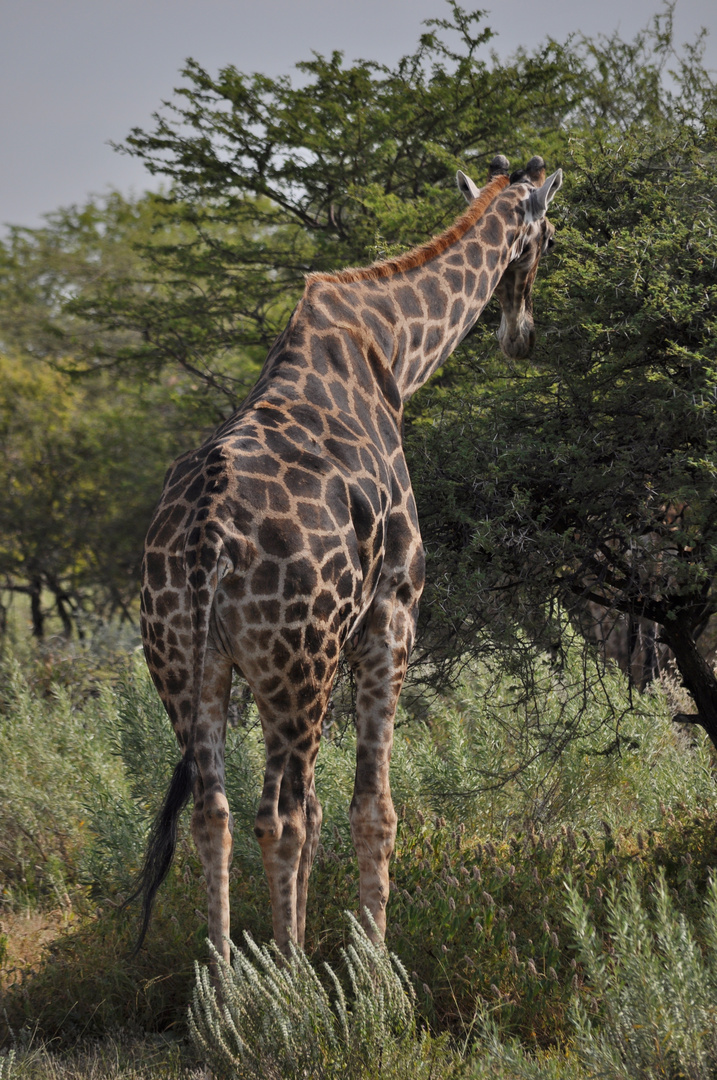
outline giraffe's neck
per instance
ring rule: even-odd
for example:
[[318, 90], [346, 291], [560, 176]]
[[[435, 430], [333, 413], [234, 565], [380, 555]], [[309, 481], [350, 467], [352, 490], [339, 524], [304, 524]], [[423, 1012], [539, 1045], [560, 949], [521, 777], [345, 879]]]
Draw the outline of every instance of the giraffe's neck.
[[512, 189], [495, 197], [482, 216], [464, 233], [433, 257], [415, 266], [372, 279], [357, 276], [357, 280], [345, 280], [343, 275], [321, 278], [310, 286], [311, 304], [315, 311], [323, 310], [336, 328], [352, 329], [358, 322], [368, 343], [391, 369], [401, 398], [405, 401], [442, 364], [475, 323], [491, 296], [508, 264], [522, 221], [519, 193]]

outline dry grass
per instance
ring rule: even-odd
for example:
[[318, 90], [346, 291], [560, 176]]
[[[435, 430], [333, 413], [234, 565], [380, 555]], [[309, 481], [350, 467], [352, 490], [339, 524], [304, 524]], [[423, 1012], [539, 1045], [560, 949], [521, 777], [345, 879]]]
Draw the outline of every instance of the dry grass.
[[[53, 1051], [52, 1046], [31, 1044], [23, 1048], [16, 1048], [14, 1060], [9, 1065], [8, 1080], [161, 1080], [197, 1080], [203, 1074], [191, 1051], [178, 1043], [159, 1036], [152, 1038], [135, 1038], [124, 1033], [120, 1033], [114, 1037], [90, 1044], [77, 1046], [73, 1050], [61, 1053]], [[4, 1076], [0, 1057], [0, 1076]]]
[[0, 918], [0, 990], [5, 991], [38, 969], [46, 949], [73, 921], [73, 913], [65, 906], [49, 911], [42, 911], [29, 908], [19, 911], [6, 912]]

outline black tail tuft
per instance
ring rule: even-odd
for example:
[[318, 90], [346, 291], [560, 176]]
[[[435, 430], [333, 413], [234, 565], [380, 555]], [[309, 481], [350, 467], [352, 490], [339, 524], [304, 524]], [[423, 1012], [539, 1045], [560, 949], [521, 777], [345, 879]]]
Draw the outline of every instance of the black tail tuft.
[[157, 815], [150, 831], [144, 863], [136, 881], [135, 889], [122, 906], [125, 907], [142, 895], [142, 920], [138, 939], [131, 955], [136, 956], [142, 945], [150, 922], [154, 900], [157, 892], [168, 873], [172, 862], [176, 845], [178, 821], [182, 811], [191, 797], [197, 775], [197, 766], [191, 753], [182, 758], [175, 769], [164, 802]]

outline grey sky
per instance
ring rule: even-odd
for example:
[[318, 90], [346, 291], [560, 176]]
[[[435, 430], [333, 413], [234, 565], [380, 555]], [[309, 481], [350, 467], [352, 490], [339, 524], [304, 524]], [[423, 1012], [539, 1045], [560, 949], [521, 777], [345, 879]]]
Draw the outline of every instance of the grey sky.
[[[139, 163], [113, 152], [107, 142], [122, 140], [132, 126], [148, 127], [152, 113], [180, 82], [178, 71], [188, 55], [213, 72], [229, 62], [246, 71], [290, 74], [295, 63], [316, 51], [343, 50], [348, 60], [360, 57], [391, 63], [415, 47], [424, 19], [449, 14], [442, 0], [129, 0], [0, 0], [0, 147], [0, 222], [35, 226], [43, 213], [115, 187], [127, 193], [150, 185]], [[531, 48], [550, 36], [563, 40], [569, 32], [607, 33], [619, 27], [623, 37], [632, 37], [662, 5], [656, 0], [482, 0], [490, 13], [486, 21], [499, 35], [491, 44], [504, 56], [521, 45]], [[677, 41], [693, 40], [702, 25], [711, 30], [707, 53], [709, 66], [717, 68], [717, 4], [712, 0], [677, 0], [675, 23]]]

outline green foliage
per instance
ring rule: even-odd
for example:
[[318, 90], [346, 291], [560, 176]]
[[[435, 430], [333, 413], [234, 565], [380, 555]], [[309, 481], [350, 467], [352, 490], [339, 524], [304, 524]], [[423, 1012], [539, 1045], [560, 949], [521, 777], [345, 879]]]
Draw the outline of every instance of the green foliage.
[[479, 1018], [482, 1027], [480, 1045], [468, 1059], [463, 1076], [472, 1080], [566, 1080], [587, 1080], [577, 1057], [570, 1052], [562, 1053], [553, 1049], [546, 1051], [531, 1051], [518, 1041], [504, 1041], [496, 1027], [491, 1021], [490, 1014], [483, 1014]]
[[[514, 693], [508, 676], [500, 683], [486, 670], [450, 702], [436, 702], [431, 728], [415, 720], [398, 726], [392, 763], [394, 798], [401, 809], [389, 909], [389, 944], [411, 975], [420, 1013], [437, 1031], [463, 1032], [480, 1000], [497, 1009], [504, 1031], [521, 1033], [531, 1045], [548, 1045], [567, 1031], [574, 970], [562, 886], [568, 876], [594, 899], [634, 863], [647, 883], [661, 865], [688, 910], [704, 890], [717, 839], [711, 813], [715, 791], [704, 743], [682, 746], [656, 690], [629, 717], [629, 738], [606, 748], [599, 727], [599, 707], [586, 716], [586, 731], [597, 730], [549, 755], [536, 753], [523, 779], [519, 766], [531, 743], [521, 736], [520, 717], [508, 725]], [[191, 991], [193, 959], [205, 955], [206, 898], [202, 872], [184, 820], [175, 864], [160, 892], [150, 934], [139, 957], [128, 960], [137, 926], [137, 912], [117, 910], [141, 861], [144, 838], [178, 756], [174, 737], [140, 658], [133, 670], [125, 664], [99, 696], [97, 679], [86, 677], [88, 693], [47, 690], [42, 667], [35, 685], [18, 677], [3, 720], [3, 755], [17, 765], [6, 771], [1, 805], [9, 810], [3, 826], [9, 848], [3, 855], [7, 907], [25, 898], [54, 902], [53, 879], [17, 825], [37, 822], [40, 841], [55, 853], [63, 843], [62, 872], [76, 914], [36, 972], [6, 993], [4, 1005], [14, 1030], [35, 1023], [42, 1037], [98, 1036], [117, 1025], [135, 1024], [156, 1031], [180, 1021]], [[339, 969], [347, 935], [342, 912], [358, 908], [358, 873], [347, 819], [356, 759], [352, 734], [335, 730], [318, 757], [317, 790], [326, 811], [321, 841], [310, 883], [306, 953]], [[253, 708], [247, 708], [239, 690], [233, 704], [240, 722], [229, 729], [227, 764], [228, 797], [236, 820], [231, 875], [232, 935], [266, 942], [271, 936], [268, 890], [253, 829], [263, 767], [263, 741]], [[554, 724], [564, 703], [546, 699], [545, 724]], [[479, 701], [490, 688], [495, 712], [486, 715]], [[503, 782], [484, 772], [491, 765]]]
[[0, 249], [0, 370], [0, 479], [4, 494], [0, 512], [0, 569], [6, 589], [31, 596], [33, 634], [44, 636], [48, 611], [59, 617], [64, 636], [86, 633], [99, 617], [129, 616], [136, 603], [136, 584], [144, 534], [168, 463], [189, 441], [197, 441], [204, 425], [217, 417], [217, 397], [189, 370], [158, 381], [146, 365], [138, 380], [102, 370], [106, 359], [110, 368], [142, 334], [123, 330], [118, 322], [100, 332], [75, 316], [71, 307], [107, 288], [119, 299], [128, 289], [148, 300], [152, 291], [143, 280], [136, 245], [172, 235], [154, 195], [130, 202], [115, 194], [49, 215], [42, 229], [12, 229]]
[[[554, 216], [558, 226], [556, 253], [541, 267], [535, 304], [544, 328], [534, 360], [508, 380], [495, 363], [485, 327], [472, 338], [472, 358], [436, 387], [408, 434], [413, 473], [429, 561], [423, 644], [429, 657], [436, 648], [446, 658], [441, 675], [449, 682], [468, 650], [499, 648], [523, 664], [522, 641], [556, 653], [571, 621], [581, 626], [588, 604], [658, 623], [713, 740], [717, 737], [717, 683], [695, 655], [694, 636], [715, 611], [713, 584], [717, 572], [714, 497], [717, 449], [714, 402], [717, 301], [712, 268], [717, 257], [713, 158], [715, 153], [715, 87], [706, 73], [700, 114], [682, 115], [675, 99], [665, 111], [662, 126], [646, 128], [640, 123], [602, 135], [598, 145], [590, 134], [573, 138], [563, 160], [567, 184]], [[530, 685], [532, 662], [528, 656], [522, 680]]]
[[570, 927], [565, 917], [563, 888], [569, 877], [600, 913], [611, 882], [620, 882], [632, 865], [646, 886], [662, 866], [683, 907], [692, 911], [707, 883], [716, 835], [706, 810], [678, 821], [668, 814], [657, 831], [612, 830], [608, 824], [598, 832], [576, 831], [569, 825], [548, 833], [525, 830], [498, 842], [449, 825], [442, 819], [417, 821], [408, 815], [402, 823], [393, 874], [391, 944], [415, 979], [422, 1011], [441, 1029], [447, 1024], [456, 1030], [469, 1023], [477, 1000], [494, 1007], [504, 1032], [518, 1033], [530, 1043], [547, 1046], [566, 1034], [567, 1008], [578, 983]]
[[690, 924], [676, 906], [663, 874], [658, 878], [649, 903], [644, 903], [634, 875], [629, 874], [621, 890], [612, 889], [606, 904], [606, 940], [601, 939], [588, 906], [573, 889], [569, 894], [569, 917], [590, 992], [574, 1001], [573, 1012], [577, 1051], [589, 1074], [610, 1077], [678, 1076], [696, 1080], [713, 1076], [717, 1065], [717, 890], [711, 882], [704, 904], [704, 924], [698, 932], [706, 947], [701, 948]]
[[[128, 615], [136, 600], [136, 583], [144, 535], [167, 462], [180, 443], [170, 395], [163, 388], [112, 381], [104, 375], [90, 382], [78, 383], [39, 360], [0, 357], [0, 482], [4, 494], [0, 507], [0, 570], [6, 589], [31, 596], [33, 631], [38, 638], [44, 635], [48, 595], [66, 636], [87, 633], [98, 616]], [[163, 409], [166, 418], [163, 430], [156, 430], [155, 415]]]
[[567, 889], [568, 920], [582, 971], [570, 1004], [572, 1047], [564, 1056], [553, 1053], [530, 1055], [518, 1042], [504, 1043], [491, 1016], [484, 1011], [479, 1018], [481, 1033], [480, 1048], [467, 1075], [474, 1077], [510, 1075], [518, 1080], [560, 1080], [564, 1077], [586, 1078], [656, 1080], [661, 1077], [707, 1080], [715, 1075], [717, 1048], [716, 976], [717, 892], [711, 880], [702, 903], [688, 918], [678, 905], [663, 873], [657, 874], [646, 897], [634, 873], [629, 870], [621, 886], [612, 885], [602, 905], [586, 901], [574, 887]]
[[326, 1078], [419, 1077], [435, 1075], [436, 1058], [447, 1058], [426, 1034], [418, 1038], [415, 1011], [415, 995], [400, 961], [382, 946], [373, 945], [354, 918], [349, 916], [349, 947], [341, 953], [349, 983], [348, 996], [334, 970], [325, 964], [325, 974], [333, 992], [333, 1001], [302, 951], [294, 949], [288, 963], [275, 948], [259, 947], [245, 933], [246, 955], [233, 946], [231, 966], [213, 951], [218, 970], [218, 988], [213, 987], [208, 968], [197, 968], [193, 1002], [190, 1012], [190, 1034], [216, 1076], [290, 1080], [310, 1075], [318, 1080]]
[[67, 891], [74, 892], [82, 882], [82, 856], [87, 847], [93, 791], [116, 793], [123, 788], [122, 768], [110, 752], [109, 730], [105, 717], [112, 714], [111, 696], [106, 690], [85, 709], [77, 709], [68, 691], [56, 686], [47, 700], [36, 694], [14, 662], [3, 662], [0, 678], [0, 759], [13, 765], [2, 769], [0, 780], [0, 869], [3, 904], [36, 903], [70, 907]]
[[[546, 659], [534, 663], [536, 678], [533, 696], [526, 698], [521, 683], [509, 672], [497, 675], [489, 664], [478, 664], [453, 687], [449, 696], [431, 698], [427, 719], [400, 708], [390, 770], [394, 802], [495, 838], [506, 836], [527, 826], [552, 832], [564, 825], [596, 831], [605, 819], [616, 826], [628, 819], [636, 830], [658, 827], [664, 805], [685, 804], [690, 810], [709, 803], [715, 791], [709, 743], [701, 733], [689, 741], [671, 721], [667, 700], [661, 689], [632, 697], [620, 672], [586, 664], [578, 643], [566, 652], [561, 667]], [[327, 823], [339, 825], [355, 767], [355, 743], [351, 730], [325, 741], [317, 761], [317, 783]], [[583, 680], [593, 688], [584, 692]]]
[[[147, 291], [102, 289], [74, 305], [104, 331], [119, 327], [142, 338], [122, 355], [144, 366], [188, 365], [210, 384], [233, 393], [225, 358], [237, 353], [261, 360], [300, 296], [305, 272], [363, 263], [376, 247], [405, 248], [450, 225], [459, 208], [453, 183], [456, 166], [467, 162], [481, 174], [497, 149], [527, 160], [537, 150], [554, 157], [565, 143], [564, 127], [582, 89], [571, 52], [555, 42], [505, 64], [489, 57], [486, 46], [492, 36], [480, 9], [469, 13], [451, 0], [447, 19], [430, 20], [415, 51], [390, 68], [368, 60], [345, 66], [340, 52], [299, 63], [300, 86], [285, 76], [246, 75], [230, 65], [214, 76], [191, 59], [183, 70], [184, 83], [147, 132], [134, 128], [121, 149], [140, 158], [151, 174], [166, 177], [171, 186], [161, 201], [162, 223], [175, 231], [155, 236], [143, 249]], [[235, 404], [243, 394], [242, 386], [234, 386]]]
[[157, 199], [150, 194], [132, 202], [114, 191], [101, 199], [90, 199], [84, 206], [64, 208], [46, 215], [44, 225], [35, 229], [12, 226], [0, 245], [0, 348], [4, 352], [56, 362], [63, 368], [96, 367], [98, 352], [121, 349], [127, 342], [113, 331], [101, 336], [72, 316], [68, 304], [96, 288], [104, 279], [129, 280], [140, 272], [140, 261], [132, 246], [141, 237], [148, 240], [157, 217]]
[[[12, 229], [0, 246], [0, 479], [4, 495], [0, 509], [0, 572], [5, 590], [30, 596], [33, 634], [41, 638], [48, 629], [46, 617], [51, 610], [65, 635], [87, 633], [98, 618], [129, 617], [136, 603], [137, 579], [144, 535], [168, 462], [189, 444], [198, 441], [207, 424], [223, 416], [219, 369], [208, 382], [196, 372], [196, 357], [183, 366], [175, 350], [174, 359], [181, 369], [159, 378], [153, 364], [144, 362], [139, 373], [117, 363], [137, 348], [150, 351], [147, 326], [124, 327], [119, 316], [101, 329], [75, 314], [80, 305], [87, 315], [102, 294], [111, 293], [119, 305], [130, 295], [150, 306], [161, 302], [168, 288], [164, 282], [151, 282], [137, 249], [180, 239], [181, 231], [169, 224], [158, 196], [147, 195], [132, 202], [114, 194], [51, 214], [41, 229]], [[233, 387], [249, 385], [259, 367], [244, 354], [226, 360]]]
[[[183, 276], [177, 269], [171, 281], [152, 272], [153, 252], [189, 240], [187, 228], [174, 222], [161, 195], [147, 193], [131, 201], [112, 191], [107, 197], [91, 199], [82, 206], [71, 206], [46, 215], [44, 226], [35, 229], [12, 227], [0, 247], [0, 348], [12, 354], [44, 361], [73, 374], [95, 374], [104, 367], [112, 369], [138, 352], [141, 358], [140, 381], [155, 376], [150, 313], [164, 305], [168, 292], [175, 295], [176, 309], [173, 324], [164, 319], [161, 333], [176, 340], [169, 348], [173, 363], [191, 378], [184, 385], [192, 390], [190, 401], [182, 402], [187, 416], [216, 419], [223, 398], [221, 381], [224, 376], [236, 389], [251, 383], [257, 372], [250, 357], [233, 355], [220, 363], [223, 350], [216, 342], [213, 352], [216, 369], [204, 379], [198, 369], [201, 334], [193, 331], [191, 356], [176, 346], [180, 327], [187, 329], [193, 318], [191, 298], [196, 306], [199, 296], [207, 306], [210, 300], [206, 281], [187, 282], [183, 295]], [[146, 308], [147, 316], [138, 323], [127, 326], [120, 313], [132, 302]], [[114, 298], [116, 313], [100, 327], [95, 317], [109, 294]]]

